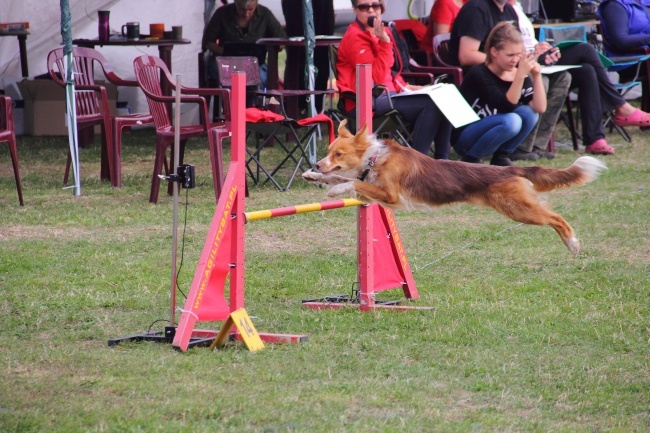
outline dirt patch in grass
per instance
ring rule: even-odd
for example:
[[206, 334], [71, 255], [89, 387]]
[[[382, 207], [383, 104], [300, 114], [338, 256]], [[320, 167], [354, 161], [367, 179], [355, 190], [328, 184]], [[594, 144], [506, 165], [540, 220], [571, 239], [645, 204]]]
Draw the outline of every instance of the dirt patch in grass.
[[81, 228], [47, 227], [36, 229], [32, 226], [4, 226], [0, 232], [0, 242], [23, 240], [41, 240], [64, 239], [72, 240], [92, 238], [94, 240], [105, 239], [110, 238], [119, 241], [127, 239], [132, 239], [134, 236], [151, 238], [159, 236], [170, 230], [166, 227], [143, 227], [135, 234], [132, 227], [121, 229], [109, 228], [99, 228], [94, 230]]

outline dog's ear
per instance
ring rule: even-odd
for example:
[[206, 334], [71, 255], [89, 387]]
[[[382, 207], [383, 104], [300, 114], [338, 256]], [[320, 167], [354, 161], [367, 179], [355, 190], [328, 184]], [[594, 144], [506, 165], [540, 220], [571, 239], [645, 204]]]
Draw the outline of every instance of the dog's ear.
[[355, 137], [363, 137], [366, 135], [367, 127], [367, 123], [366, 123], [361, 130], [358, 131], [355, 135]]
[[354, 144], [359, 145], [363, 148], [364, 148], [368, 145], [369, 141], [368, 142], [367, 128], [367, 124], [364, 124], [363, 128], [356, 133], [354, 137]]
[[347, 123], [347, 119], [343, 119], [340, 123], [338, 130], [338, 133], [339, 137], [345, 137], [347, 138], [352, 137], [351, 133], [344, 127]]

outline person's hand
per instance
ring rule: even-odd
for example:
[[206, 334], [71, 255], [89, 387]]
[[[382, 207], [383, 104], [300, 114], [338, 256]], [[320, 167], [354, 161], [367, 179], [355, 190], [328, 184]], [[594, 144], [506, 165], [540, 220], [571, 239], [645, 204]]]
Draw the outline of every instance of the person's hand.
[[526, 54], [524, 51], [518, 64], [516, 75], [521, 78], [525, 78], [529, 74], [535, 75], [541, 73], [541, 68], [539, 64], [535, 58], [535, 54]]
[[390, 37], [389, 37], [387, 32], [386, 31], [385, 26], [381, 19], [377, 18], [374, 21], [372, 29], [373, 34], [380, 40], [384, 42], [390, 42]]
[[535, 60], [534, 59], [534, 64], [530, 72], [533, 77], [536, 77], [541, 74], [541, 65]]
[[419, 90], [423, 88], [424, 86], [409, 84], [407, 83], [405, 86], [405, 88], [411, 91]]
[[538, 57], [542, 54], [551, 49], [553, 47], [547, 42], [538, 42], [534, 47], [534, 52], [536, 57]]
[[546, 42], [539, 42], [535, 47], [535, 55], [539, 63], [545, 65], [552, 65], [556, 63], [561, 58], [560, 50], [551, 46], [551, 45]]
[[547, 51], [540, 56], [538, 58], [538, 62], [545, 65], [552, 65], [556, 63], [560, 59], [561, 55], [560, 50], [557, 48], [552, 48], [548, 51]]

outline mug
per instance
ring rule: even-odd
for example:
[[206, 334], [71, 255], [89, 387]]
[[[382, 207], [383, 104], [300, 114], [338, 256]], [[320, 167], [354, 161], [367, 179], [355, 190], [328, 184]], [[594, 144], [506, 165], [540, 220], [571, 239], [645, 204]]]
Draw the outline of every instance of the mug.
[[151, 38], [155, 38], [162, 39], [164, 36], [164, 24], [160, 23], [156, 23], [154, 24], [150, 24], [150, 36]]
[[[122, 36], [126, 37], [129, 40], [139, 40], [140, 38], [139, 22], [128, 22], [122, 26], [121, 30]], [[124, 32], [126, 28], [126, 33]]]
[[181, 26], [172, 26], [173, 39], [178, 40], [182, 39], [183, 36], [182, 35], [183, 27]]
[[110, 36], [110, 32], [109, 21], [110, 11], [103, 11], [99, 10], [98, 13], [98, 36], [100, 41], [108, 41]]
[[164, 31], [164, 39], [169, 40], [173, 39], [173, 32], [171, 31]]

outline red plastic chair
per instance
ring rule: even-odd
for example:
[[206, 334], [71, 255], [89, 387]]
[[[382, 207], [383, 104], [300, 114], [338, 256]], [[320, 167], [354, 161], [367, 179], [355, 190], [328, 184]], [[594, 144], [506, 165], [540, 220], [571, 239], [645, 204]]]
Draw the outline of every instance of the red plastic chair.
[[[173, 149], [175, 129], [171, 121], [170, 109], [175, 100], [175, 96], [167, 96], [163, 94], [161, 86], [161, 72], [169, 83], [172, 90], [176, 90], [177, 86], [165, 64], [160, 58], [146, 55], [134, 59], [134, 68], [137, 81], [146, 96], [150, 111], [153, 117], [156, 130], [156, 150], [149, 202], [157, 203], [160, 181], [159, 175], [163, 172], [168, 175], [170, 171], [170, 166], [167, 162], [167, 148]], [[230, 134], [230, 91], [226, 89], [199, 89], [180, 86], [181, 94], [194, 96], [181, 96], [181, 103], [198, 103], [200, 111], [200, 125], [182, 126], [179, 132], [180, 136], [179, 163], [182, 164], [185, 145], [189, 138], [207, 135], [209, 143], [214, 187], [217, 201], [223, 184], [222, 148], [221, 143], [222, 139]], [[221, 98], [224, 119], [216, 123], [210, 123], [208, 115], [208, 107], [204, 98], [199, 95], [212, 96], [217, 96]], [[215, 128], [218, 132], [214, 138], [208, 131]], [[172, 191], [171, 182], [168, 188], [170, 195]]]
[[20, 205], [23, 206], [24, 204], [20, 179], [15, 132], [14, 121], [13, 117], [12, 104], [10, 97], [6, 96], [0, 96], [0, 143], [4, 142], [8, 142], [10, 149], [11, 156], [18, 196]]
[[[99, 64], [107, 80], [114, 85], [121, 86], [138, 87], [137, 81], [125, 80], [117, 76], [112, 70], [103, 56], [97, 51], [91, 48], [73, 47], [73, 60], [75, 72], [75, 90], [77, 122], [79, 129], [99, 124], [102, 130], [101, 169], [100, 179], [110, 179], [113, 186], [121, 187], [121, 133], [124, 128], [130, 126], [152, 124], [154, 120], [149, 113], [111, 116], [105, 87], [95, 83], [95, 62]], [[63, 49], [59, 48], [51, 51], [48, 55], [47, 62], [49, 74], [60, 86], [65, 87], [65, 82], [60, 78], [65, 76], [65, 62]], [[67, 183], [71, 161], [69, 153], [63, 183]]]

